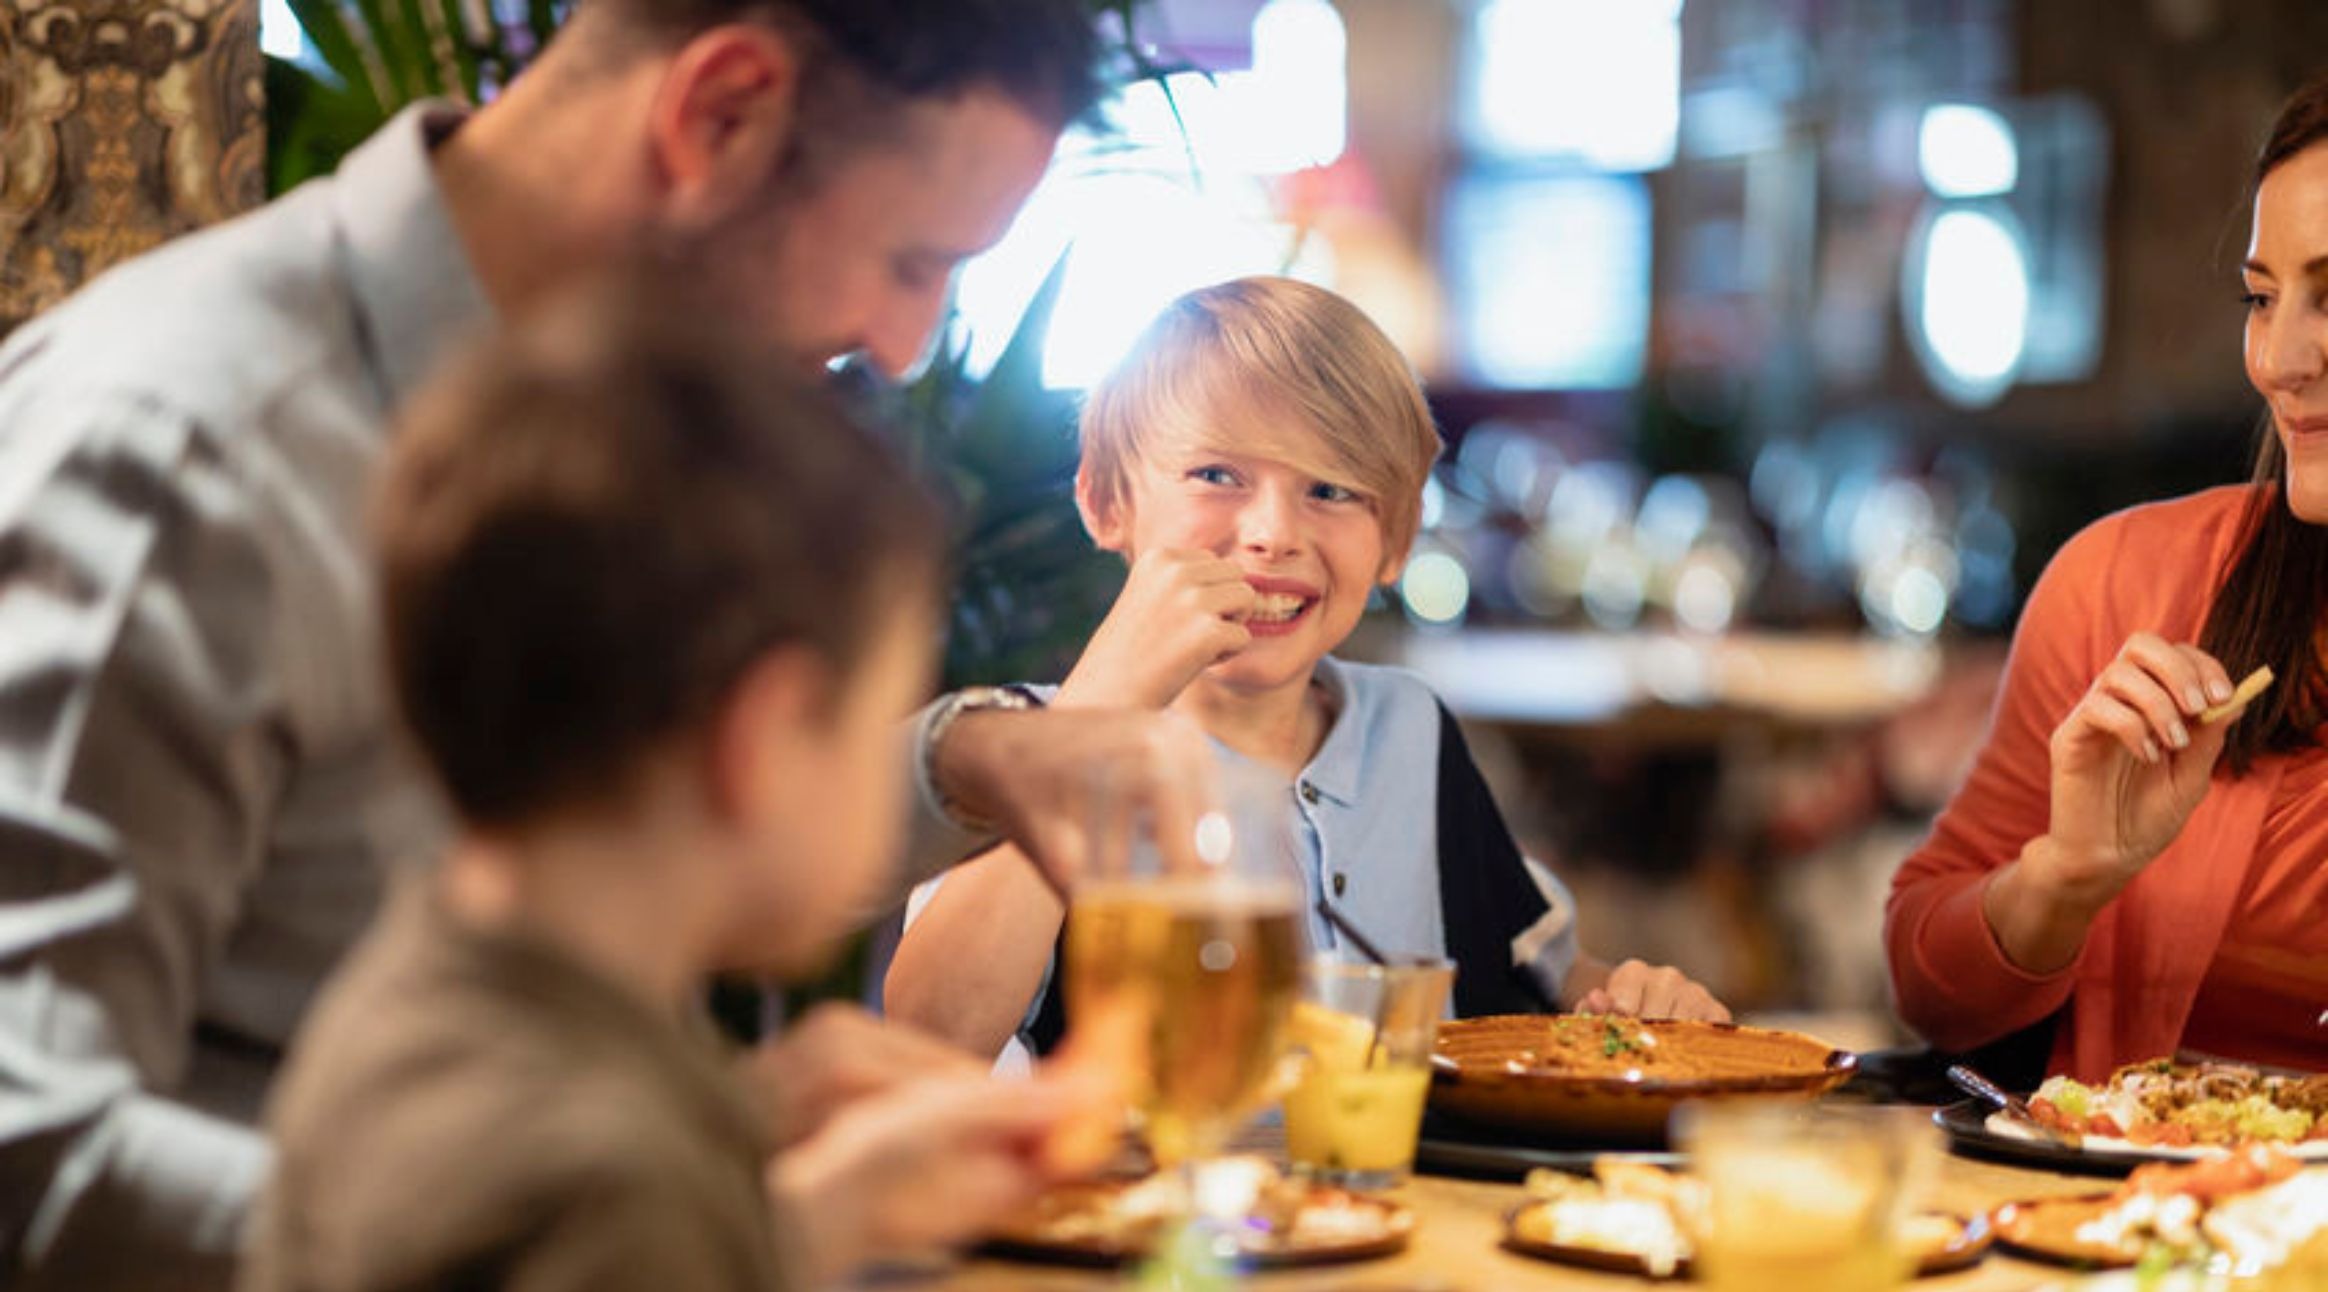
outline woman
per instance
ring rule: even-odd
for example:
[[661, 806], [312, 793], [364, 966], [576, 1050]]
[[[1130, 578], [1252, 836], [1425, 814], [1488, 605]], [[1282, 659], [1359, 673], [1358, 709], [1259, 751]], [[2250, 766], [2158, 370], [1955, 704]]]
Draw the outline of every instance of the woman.
[[[1885, 932], [1901, 1015], [1940, 1048], [1966, 1051], [2051, 1020], [2051, 1071], [2098, 1079], [2120, 1064], [2182, 1052], [2328, 1070], [2328, 747], [2328, 669], [2323, 669], [2323, 610], [2328, 607], [2328, 77], [2303, 89], [2281, 111], [2257, 163], [2251, 243], [2243, 270], [2247, 375], [2270, 409], [2253, 481], [2114, 514], [2081, 533], [2053, 559], [2024, 613], [1988, 742], [1969, 780], [1894, 881]], [[2278, 682], [2241, 711], [2211, 722], [2200, 715], [2231, 698], [2234, 680], [2268, 664]]]

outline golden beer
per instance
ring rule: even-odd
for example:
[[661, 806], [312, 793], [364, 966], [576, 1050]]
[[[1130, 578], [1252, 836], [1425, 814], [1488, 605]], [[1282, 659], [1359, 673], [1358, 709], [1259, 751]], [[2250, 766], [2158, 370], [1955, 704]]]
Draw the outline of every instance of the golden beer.
[[1298, 989], [1300, 948], [1295, 896], [1289, 889], [1210, 876], [1099, 884], [1077, 894], [1067, 922], [1066, 1002], [1075, 1029], [1089, 1029], [1121, 1063], [1150, 1148], [1160, 1163], [1175, 1163], [1215, 1153], [1238, 1122], [1261, 1102], [1280, 1055], [1285, 1022]]

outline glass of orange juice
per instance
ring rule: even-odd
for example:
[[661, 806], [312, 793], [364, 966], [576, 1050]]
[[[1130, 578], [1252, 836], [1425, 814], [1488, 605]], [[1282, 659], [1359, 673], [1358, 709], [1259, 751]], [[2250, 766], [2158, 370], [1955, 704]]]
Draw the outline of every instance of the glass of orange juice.
[[1289, 1028], [1296, 1077], [1284, 1100], [1287, 1153], [1297, 1170], [1348, 1189], [1383, 1189], [1403, 1183], [1411, 1169], [1430, 1080], [1429, 1059], [1454, 975], [1454, 965], [1441, 959], [1391, 965], [1346, 964], [1322, 958], [1311, 963], [1305, 997], [1295, 1005]]
[[1904, 1219], [1927, 1185], [1940, 1153], [1937, 1131], [1919, 1109], [1763, 1099], [1688, 1105], [1675, 1116], [1675, 1138], [1689, 1156], [1691, 1172], [1704, 1183], [1703, 1214], [1695, 1218], [1698, 1280], [1712, 1292], [1783, 1288], [1791, 1292], [1837, 1292], [1898, 1287], [1912, 1274], [1912, 1255], [1898, 1239]]

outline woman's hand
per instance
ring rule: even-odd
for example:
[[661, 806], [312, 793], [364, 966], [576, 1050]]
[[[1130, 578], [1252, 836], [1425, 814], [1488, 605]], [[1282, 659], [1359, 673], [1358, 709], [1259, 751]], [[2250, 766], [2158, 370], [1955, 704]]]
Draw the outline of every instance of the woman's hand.
[[2222, 664], [2195, 647], [2139, 633], [2129, 640], [2051, 737], [2051, 814], [2046, 843], [2026, 857], [2027, 879], [2065, 899], [2098, 908], [2128, 885], [2177, 835], [2206, 794], [2236, 712], [2207, 724], [2198, 720], [2204, 710], [2233, 698], [2233, 684]]
[[1168, 706], [1201, 671], [1243, 649], [1252, 638], [1244, 623], [1257, 598], [1237, 563], [1203, 552], [1157, 549], [1140, 556], [1132, 566], [1125, 587], [1060, 690], [1057, 703], [1063, 706], [1157, 708]]

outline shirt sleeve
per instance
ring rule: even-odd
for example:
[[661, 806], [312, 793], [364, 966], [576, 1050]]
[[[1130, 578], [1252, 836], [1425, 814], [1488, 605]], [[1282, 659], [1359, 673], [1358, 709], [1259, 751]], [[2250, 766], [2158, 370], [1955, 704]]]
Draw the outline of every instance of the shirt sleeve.
[[285, 758], [270, 720], [269, 565], [244, 489], [193, 423], [126, 395], [77, 400], [66, 417], [18, 400], [0, 437], [0, 1265], [19, 1287], [224, 1287], [234, 1243], [266, 1157], [257, 1134], [166, 1101], [189, 1061], [200, 984], [217, 960], [259, 861]]
[[1523, 855], [1523, 866], [1547, 904], [1544, 914], [1512, 940], [1513, 965], [1521, 967], [1536, 981], [1547, 1001], [1560, 1002], [1562, 988], [1580, 955], [1576, 899], [1561, 880], [1543, 863]]
[[2051, 974], [2032, 974], [2011, 963], [1997, 942], [1982, 908], [1987, 881], [2049, 827], [2051, 786], [2050, 735], [2081, 698], [2098, 669], [2095, 636], [2108, 637], [2106, 594], [2123, 522], [2108, 518], [2085, 530], [2059, 552], [2033, 591], [2014, 638], [1989, 735], [1965, 783], [1937, 820], [1931, 835], [1896, 873], [1886, 909], [1885, 938], [1894, 992], [1902, 1020], [1933, 1044], [1950, 1052], [1973, 1049], [2033, 1025], [2064, 1007], [2074, 984], [2077, 962]]

